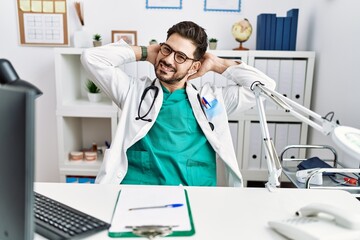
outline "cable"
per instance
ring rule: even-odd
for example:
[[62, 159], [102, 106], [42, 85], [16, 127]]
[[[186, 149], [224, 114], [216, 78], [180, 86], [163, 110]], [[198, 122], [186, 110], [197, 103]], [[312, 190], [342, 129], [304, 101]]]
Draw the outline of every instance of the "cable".
[[334, 182], [340, 185], [345, 186], [358, 186], [358, 180], [345, 174], [339, 173], [335, 173], [342, 176], [343, 176], [342, 180], [345, 180], [343, 181], [339, 181], [334, 175], [336, 174], [332, 175], [327, 176]]
[[331, 122], [334, 116], [334, 112], [332, 111], [328, 113], [323, 117], [322, 118], [327, 120]]

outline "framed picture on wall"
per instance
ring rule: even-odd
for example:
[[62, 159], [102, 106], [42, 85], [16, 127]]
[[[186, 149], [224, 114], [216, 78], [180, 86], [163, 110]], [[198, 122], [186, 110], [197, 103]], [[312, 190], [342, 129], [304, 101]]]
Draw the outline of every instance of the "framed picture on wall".
[[131, 45], [137, 45], [137, 31], [126, 31], [116, 30], [112, 30], [112, 42], [116, 42], [122, 39], [123, 40], [128, 44]]
[[149, 9], [182, 9], [182, 0], [146, 0], [146, 8]]
[[240, 12], [241, 8], [241, 0], [204, 0], [204, 11], [215, 11], [234, 12]]

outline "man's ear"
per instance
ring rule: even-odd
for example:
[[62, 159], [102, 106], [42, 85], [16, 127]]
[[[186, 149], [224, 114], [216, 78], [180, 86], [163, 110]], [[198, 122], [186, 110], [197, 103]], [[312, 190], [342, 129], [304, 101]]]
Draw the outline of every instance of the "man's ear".
[[196, 61], [191, 65], [193, 66], [189, 69], [188, 74], [191, 75], [195, 74], [200, 68], [201, 67], [201, 63], [200, 61]]

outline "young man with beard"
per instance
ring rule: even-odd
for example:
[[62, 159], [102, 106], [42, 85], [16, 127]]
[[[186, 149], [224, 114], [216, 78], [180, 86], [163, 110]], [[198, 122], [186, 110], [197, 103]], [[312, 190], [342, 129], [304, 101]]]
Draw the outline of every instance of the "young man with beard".
[[[207, 52], [208, 39], [205, 30], [193, 22], [185, 21], [174, 25], [168, 30], [166, 41], [157, 45], [143, 46], [129, 46], [123, 41], [85, 50], [82, 56], [82, 63], [92, 79], [119, 107], [122, 111], [116, 135], [110, 147], [105, 154], [103, 163], [96, 179], [96, 183], [169, 185], [216, 186], [216, 174], [217, 160], [224, 163], [229, 186], [242, 186], [242, 180], [232, 143], [227, 116], [231, 113], [247, 110], [255, 105], [255, 97], [250, 88], [254, 82], [260, 82], [270, 89], [275, 89], [275, 82], [260, 71], [243, 63], [221, 58]], [[147, 76], [137, 79], [127, 75], [119, 68], [126, 63], [146, 60], [154, 66], [156, 78], [152, 79]], [[199, 89], [193, 86], [189, 80], [202, 76], [209, 71], [213, 71], [236, 83], [222, 88], [206, 84]]]

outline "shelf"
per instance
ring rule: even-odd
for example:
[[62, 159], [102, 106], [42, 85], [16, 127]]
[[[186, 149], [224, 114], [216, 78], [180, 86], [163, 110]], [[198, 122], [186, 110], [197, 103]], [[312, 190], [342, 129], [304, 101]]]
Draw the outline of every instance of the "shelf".
[[265, 51], [259, 50], [261, 51], [255, 50], [257, 51], [251, 50], [247, 52], [250, 58], [254, 57], [265, 58], [267, 59], [272, 58], [285, 58], [289, 59], [300, 58], [311, 59], [315, 59], [315, 52], [307, 51]]
[[[67, 116], [58, 116], [58, 129], [62, 131], [58, 132], [59, 166], [62, 167], [68, 164], [74, 162], [68, 162], [68, 156], [70, 152], [75, 151], [80, 151], [83, 149], [87, 149], [91, 147], [93, 143], [97, 143], [98, 149], [106, 145], [105, 142], [106, 140], [110, 144], [115, 134], [115, 130], [117, 125], [117, 117], [110, 118], [102, 117], [89, 117]], [[101, 155], [98, 159], [102, 159]], [[100, 167], [100, 164], [96, 165]]]
[[98, 155], [98, 159], [94, 161], [78, 160], [75, 161], [66, 159], [64, 160], [64, 164], [61, 168], [61, 169], [69, 171], [89, 171], [98, 170], [100, 167], [102, 163], [102, 155], [100, 158]]
[[86, 89], [86, 83], [89, 79], [81, 63], [81, 54], [84, 49], [80, 48], [58, 48], [54, 50], [55, 56], [55, 65], [56, 93], [57, 107], [56, 111], [57, 119], [58, 147], [58, 158], [61, 181], [66, 182], [66, 176], [96, 176], [102, 162], [103, 155], [98, 155], [98, 160], [93, 162], [84, 160], [80, 161], [70, 161], [68, 157], [70, 152], [77, 151], [91, 147], [94, 142], [100, 147], [105, 145], [105, 141], [111, 143], [116, 131], [119, 113], [119, 108], [106, 96], [102, 93], [102, 98], [100, 102], [89, 102]]
[[64, 181], [66, 180], [66, 176], [90, 176], [95, 177], [97, 174], [101, 165], [102, 161], [98, 160], [93, 162], [89, 162], [83, 161], [85, 160], [75, 162], [75, 161], [72, 162], [68, 160], [66, 160], [64, 165], [59, 168], [60, 174], [63, 182]]
[[96, 177], [97, 173], [98, 173], [99, 169], [89, 169], [81, 168], [77, 169], [67, 168], [60, 168], [60, 175], [62, 179], [61, 179], [64, 183], [66, 180], [66, 176], [83, 176]]
[[[81, 63], [80, 57], [82, 51], [78, 49], [74, 49], [70, 50], [69, 49], [63, 52], [58, 50], [55, 58], [56, 82], [57, 104], [57, 108], [68, 107], [73, 105], [86, 106], [91, 104], [87, 99], [87, 95], [86, 84], [89, 79]], [[102, 94], [102, 102], [96, 104], [103, 107], [106, 106], [112, 107], [113, 103], [106, 96]]]
[[83, 99], [78, 99], [66, 102], [60, 107], [57, 110], [57, 115], [66, 116], [90, 117], [117, 117], [118, 111], [118, 107], [114, 105], [111, 101], [106, 99], [100, 102], [95, 103], [91, 102], [90, 102], [85, 98], [81, 98]]

